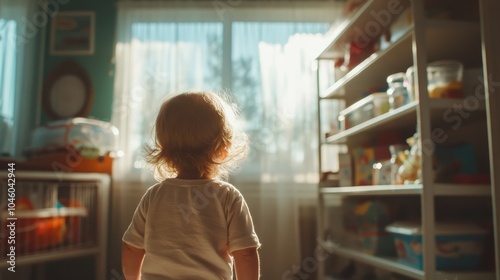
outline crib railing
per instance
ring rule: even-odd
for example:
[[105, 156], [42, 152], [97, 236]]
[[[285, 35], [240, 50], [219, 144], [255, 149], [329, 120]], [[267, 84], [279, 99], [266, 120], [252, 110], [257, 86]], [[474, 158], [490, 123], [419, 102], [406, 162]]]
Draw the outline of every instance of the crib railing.
[[0, 173], [0, 267], [4, 267], [13, 256], [18, 263], [29, 264], [37, 264], [52, 260], [63, 259], [85, 255], [96, 255], [96, 279], [105, 279], [107, 219], [109, 200], [109, 188], [110, 180], [109, 175], [93, 173], [68, 173], [61, 176], [52, 172], [15, 172], [15, 184], [8, 180], [8, 173]]

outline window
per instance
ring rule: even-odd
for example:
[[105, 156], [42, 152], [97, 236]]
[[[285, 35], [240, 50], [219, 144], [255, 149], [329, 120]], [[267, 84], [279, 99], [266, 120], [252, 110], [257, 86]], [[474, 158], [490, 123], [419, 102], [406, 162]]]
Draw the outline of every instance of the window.
[[[309, 173], [317, 175], [316, 165], [317, 143], [315, 103], [316, 91], [315, 77], [312, 68], [314, 57], [302, 54], [304, 50], [312, 50], [330, 27], [328, 11], [320, 8], [299, 10], [284, 8], [274, 11], [267, 9], [262, 14], [254, 10], [254, 17], [243, 8], [221, 19], [214, 10], [166, 9], [136, 9], [120, 7], [118, 14], [118, 39], [116, 53], [117, 69], [113, 121], [122, 134], [120, 146], [129, 158], [122, 161], [122, 175], [133, 180], [147, 178], [150, 174], [144, 174], [143, 145], [150, 140], [151, 126], [161, 102], [168, 93], [177, 93], [192, 89], [225, 90], [231, 93], [233, 100], [239, 104], [252, 145], [249, 159], [237, 176], [251, 180], [261, 181], [262, 168], [266, 165], [263, 154], [278, 156], [290, 164], [310, 167]], [[304, 80], [302, 87], [286, 80]], [[310, 128], [305, 133], [297, 125]], [[286, 74], [287, 68], [296, 72]], [[314, 110], [305, 114], [310, 107]]]
[[23, 148], [27, 146], [30, 140], [27, 136], [32, 128], [33, 122], [31, 105], [34, 102], [25, 102], [33, 99], [34, 90], [33, 92], [34, 56], [34, 46], [38, 43], [36, 35], [40, 29], [27, 31], [37, 3], [29, 0], [0, 0], [0, 111], [0, 154], [17, 156], [21, 154]]
[[1, 110], [0, 117], [0, 132], [2, 140], [0, 140], [0, 154], [11, 154], [13, 122], [14, 123], [15, 92], [16, 54], [16, 28], [17, 26], [15, 21], [0, 18], [0, 106]]

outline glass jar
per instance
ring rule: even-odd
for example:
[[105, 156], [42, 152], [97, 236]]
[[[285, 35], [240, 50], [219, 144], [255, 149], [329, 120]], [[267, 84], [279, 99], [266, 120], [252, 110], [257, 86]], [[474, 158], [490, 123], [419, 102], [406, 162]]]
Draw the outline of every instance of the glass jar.
[[448, 60], [446, 61], [436, 61], [429, 64], [427, 68], [428, 82], [428, 92], [430, 98], [458, 98], [462, 97], [462, 92], [463, 86], [462, 82], [463, 70], [463, 64], [458, 61]]
[[415, 89], [414, 72], [414, 67], [412, 66], [410, 66], [407, 70], [405, 74], [405, 80], [404, 84], [407, 89], [409, 97], [409, 100], [412, 101], [417, 100], [416, 95]]
[[389, 88], [386, 93], [389, 95], [389, 101], [391, 109], [392, 110], [396, 109], [408, 103], [409, 103], [409, 95], [406, 87], [405, 86], [405, 73], [399, 72], [401, 73], [396, 73], [391, 75], [387, 77], [387, 81]]

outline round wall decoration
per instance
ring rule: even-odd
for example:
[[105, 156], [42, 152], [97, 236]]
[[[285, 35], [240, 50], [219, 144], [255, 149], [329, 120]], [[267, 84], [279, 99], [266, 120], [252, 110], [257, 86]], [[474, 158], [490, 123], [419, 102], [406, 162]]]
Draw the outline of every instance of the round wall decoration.
[[43, 87], [42, 100], [43, 107], [50, 119], [55, 120], [79, 117], [87, 117], [91, 107], [93, 99], [93, 88], [89, 77], [84, 69], [73, 60], [66, 60], [54, 68], [46, 79]]

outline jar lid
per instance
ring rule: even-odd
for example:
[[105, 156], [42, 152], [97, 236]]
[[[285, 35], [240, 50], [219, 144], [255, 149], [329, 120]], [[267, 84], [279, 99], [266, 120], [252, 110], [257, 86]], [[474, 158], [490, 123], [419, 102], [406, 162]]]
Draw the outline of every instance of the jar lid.
[[405, 79], [405, 73], [401, 72], [393, 74], [392, 74], [387, 77], [387, 83], [391, 84], [392, 83], [403, 83]]
[[458, 70], [463, 69], [463, 65], [462, 62], [454, 60], [438, 60], [440, 61], [435, 61], [431, 63], [428, 64], [427, 69], [429, 71], [440, 71], [444, 69], [456, 69]]

